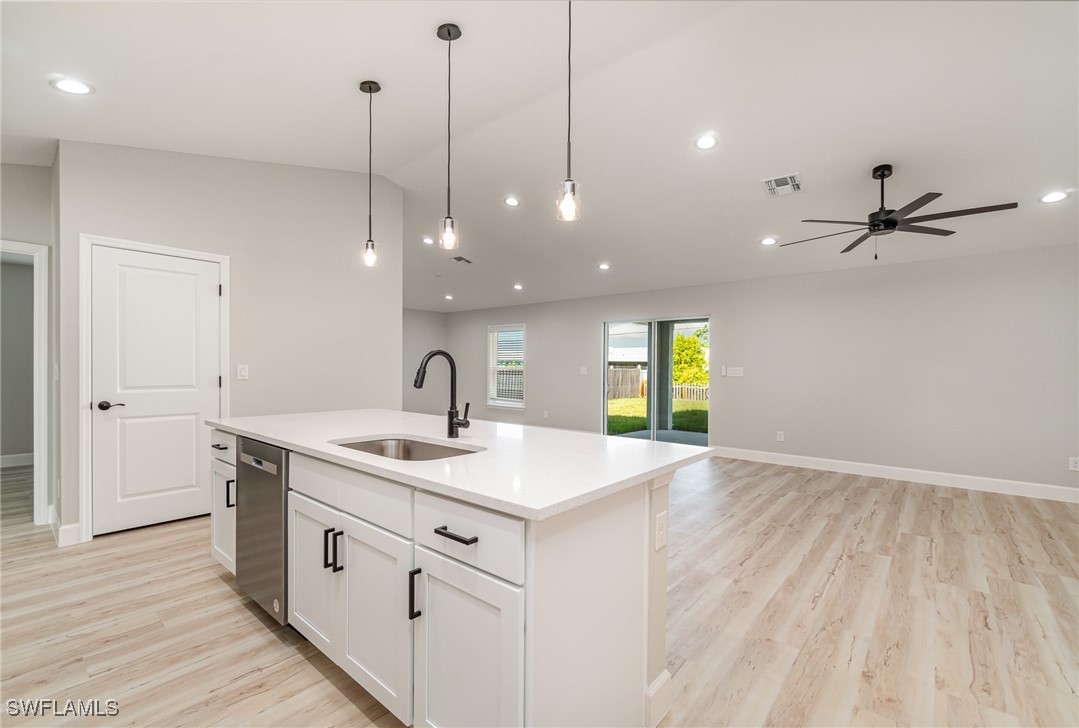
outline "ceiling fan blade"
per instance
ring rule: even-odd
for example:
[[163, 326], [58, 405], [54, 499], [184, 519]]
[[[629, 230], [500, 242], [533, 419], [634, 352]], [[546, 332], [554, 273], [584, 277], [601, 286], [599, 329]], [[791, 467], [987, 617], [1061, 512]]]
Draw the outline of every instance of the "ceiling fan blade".
[[826, 235], [819, 236], [783, 244], [779, 245], [782, 247], [824, 238], [845, 234], [852, 232], [856, 232], [859, 230], [868, 229], [865, 227], [843, 231]]
[[1014, 202], [1003, 204], [974, 208], [944, 212], [908, 218], [903, 221], [906, 223], [916, 223], [984, 213], [1017, 208], [1019, 203]]
[[897, 231], [942, 236], [952, 235], [955, 231], [946, 230], [932, 227], [903, 224], [899, 224], [896, 229]]
[[863, 227], [865, 227], [865, 223], [858, 221], [823, 220], [810, 219], [808, 220], [802, 220], [803, 223], [821, 223], [845, 225], [853, 225]]
[[841, 251], [841, 254], [849, 252], [867, 240], [872, 236], [872, 233], [866, 232]]
[[896, 210], [886, 217], [895, 220], [902, 220], [904, 217], [926, 205], [941, 196], [941, 193], [930, 192], [920, 197], [903, 207]]

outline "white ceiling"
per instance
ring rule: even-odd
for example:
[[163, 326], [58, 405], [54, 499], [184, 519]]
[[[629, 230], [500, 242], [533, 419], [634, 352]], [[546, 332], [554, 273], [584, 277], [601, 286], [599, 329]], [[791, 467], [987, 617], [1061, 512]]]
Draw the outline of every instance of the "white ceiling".
[[[450, 311], [1054, 245], [1077, 244], [1076, 196], [1053, 206], [1036, 202], [1047, 190], [1079, 188], [1079, 4], [1059, 2], [578, 2], [574, 4], [574, 171], [583, 197], [583, 220], [572, 224], [555, 222], [552, 201], [565, 170], [565, 4], [557, 1], [445, 2], [3, 4], [3, 162], [49, 164], [58, 138], [340, 169], [365, 170], [366, 100], [354, 87], [362, 78], [377, 78], [375, 169], [405, 187], [405, 303], [410, 307]], [[880, 261], [874, 264], [872, 241], [842, 257], [843, 237], [780, 249], [756, 244], [766, 234], [784, 242], [840, 229], [797, 222], [806, 217], [860, 219], [877, 205], [877, 188], [868, 171], [882, 161], [896, 165], [888, 187], [888, 206], [897, 207], [928, 191], [944, 193], [926, 212], [1017, 201], [1018, 210], [941, 222], [958, 233], [948, 238], [897, 234], [880, 240]], [[454, 207], [468, 268], [448, 262], [452, 254], [419, 242], [445, 213], [445, 44], [433, 36], [437, 24], [457, 21], [465, 35], [454, 46]], [[793, 197], [767, 198], [759, 180], [791, 172], [801, 172], [807, 190]], [[44, 83], [48, 73], [67, 73], [96, 85], [97, 94], [80, 98], [58, 94]], [[708, 153], [693, 149], [692, 139], [714, 129], [721, 143]], [[500, 201], [511, 192], [523, 200], [515, 210]], [[610, 272], [595, 270], [600, 260], [611, 261]]]

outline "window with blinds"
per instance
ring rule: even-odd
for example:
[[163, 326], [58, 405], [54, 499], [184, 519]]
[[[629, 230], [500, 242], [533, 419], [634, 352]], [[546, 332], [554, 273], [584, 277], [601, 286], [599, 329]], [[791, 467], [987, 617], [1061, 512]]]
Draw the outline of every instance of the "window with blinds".
[[488, 405], [520, 408], [524, 408], [525, 366], [525, 324], [488, 326]]

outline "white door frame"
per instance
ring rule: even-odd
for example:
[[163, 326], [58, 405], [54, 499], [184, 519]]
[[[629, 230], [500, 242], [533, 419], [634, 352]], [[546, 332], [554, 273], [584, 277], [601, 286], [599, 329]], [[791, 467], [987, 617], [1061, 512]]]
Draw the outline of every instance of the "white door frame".
[[92, 457], [92, 381], [91, 377], [92, 329], [92, 247], [99, 246], [219, 263], [222, 289], [220, 312], [220, 370], [222, 385], [219, 395], [220, 417], [228, 417], [230, 407], [229, 346], [229, 256], [81, 233], [79, 255], [79, 501], [78, 543], [91, 541], [93, 536], [92, 523], [93, 466]]
[[50, 520], [48, 497], [49, 489], [49, 412], [48, 401], [50, 364], [49, 359], [49, 246], [41, 244], [2, 240], [0, 244], [0, 251], [26, 255], [32, 257], [33, 275], [33, 433], [33, 480], [34, 500], [33, 517], [35, 525], [48, 525]]

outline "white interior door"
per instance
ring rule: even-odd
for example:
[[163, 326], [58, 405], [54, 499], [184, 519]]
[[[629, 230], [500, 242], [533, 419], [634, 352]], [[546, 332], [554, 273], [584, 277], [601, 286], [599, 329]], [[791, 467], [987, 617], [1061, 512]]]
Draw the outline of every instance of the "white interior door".
[[220, 268], [219, 263], [94, 245], [92, 252], [91, 298], [92, 436], [92, 519], [94, 535], [208, 513], [212, 495], [208, 453], [209, 429], [202, 422], [220, 414]]

